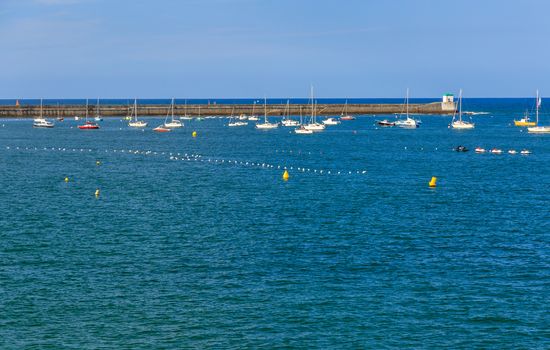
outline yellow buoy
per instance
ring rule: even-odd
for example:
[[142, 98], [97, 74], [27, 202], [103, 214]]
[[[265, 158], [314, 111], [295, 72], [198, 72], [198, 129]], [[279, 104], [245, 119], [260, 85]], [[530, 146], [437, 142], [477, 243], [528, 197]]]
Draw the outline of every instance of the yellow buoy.
[[432, 177], [429, 183], [429, 187], [436, 187], [437, 177]]
[[192, 137], [196, 137], [197, 136], [197, 132], [195, 131], [192, 132]]
[[69, 178], [67, 177], [66, 176], [64, 180], [66, 183], [69, 182]]
[[282, 178], [285, 182], [286, 181], [289, 179], [289, 174], [287, 170], [285, 170], [282, 176]]
[[96, 189], [95, 194], [96, 197], [99, 197], [100, 193], [100, 190], [98, 189]]

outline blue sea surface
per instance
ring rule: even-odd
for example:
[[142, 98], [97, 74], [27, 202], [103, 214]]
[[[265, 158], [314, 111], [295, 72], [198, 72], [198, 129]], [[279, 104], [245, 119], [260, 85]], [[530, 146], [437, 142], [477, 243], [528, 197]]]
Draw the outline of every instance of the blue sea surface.
[[[54, 129], [33, 129], [29, 119], [1, 119], [0, 129], [0, 348], [5, 349], [123, 349], [210, 348], [218, 349], [263, 348], [329, 349], [346, 348], [417, 348], [550, 349], [550, 135], [532, 135], [512, 124], [533, 101], [526, 99], [496, 100], [465, 100], [465, 109], [490, 113], [472, 116], [477, 128], [467, 131], [448, 130], [449, 116], [416, 116], [424, 122], [419, 129], [377, 128], [373, 121], [387, 116], [362, 116], [314, 135], [294, 135], [288, 127], [263, 132], [252, 127], [228, 128], [226, 119], [186, 120], [184, 128], [160, 135], [151, 131], [163, 118], [143, 118], [149, 122], [147, 130], [131, 130], [119, 118], [105, 118], [98, 131], [79, 131], [76, 120], [57, 121]], [[503, 148], [503, 155], [473, 153], [475, 146]], [[508, 155], [507, 149], [530, 149], [532, 155]], [[460, 154], [451, 149], [461, 144], [472, 151]], [[427, 187], [431, 176], [439, 178], [436, 189]], [[286, 166], [291, 176], [285, 183], [280, 176]]]

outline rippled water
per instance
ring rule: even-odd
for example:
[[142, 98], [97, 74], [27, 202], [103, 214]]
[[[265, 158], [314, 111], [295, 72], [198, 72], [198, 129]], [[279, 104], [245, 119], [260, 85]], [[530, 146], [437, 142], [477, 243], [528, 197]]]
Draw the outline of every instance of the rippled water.
[[[287, 128], [271, 131], [224, 127], [225, 120], [188, 121], [183, 129], [166, 134], [129, 130], [119, 119], [106, 119], [98, 132], [77, 130], [75, 121], [58, 122], [54, 130], [31, 129], [29, 120], [1, 120], [0, 137], [0, 316], [0, 348], [25, 348], [299, 348], [549, 348], [549, 311], [550, 175], [550, 137], [530, 135], [510, 125], [515, 114], [506, 106], [478, 106], [491, 114], [475, 116], [476, 130], [461, 132], [446, 129], [450, 117], [420, 116], [424, 123], [418, 130], [376, 129], [373, 117], [361, 117], [316, 135], [292, 135]], [[456, 145], [530, 149], [531, 156], [457, 153], [450, 150]], [[282, 167], [292, 167], [288, 183], [281, 180]], [[438, 188], [427, 188], [431, 176], [438, 176]]]

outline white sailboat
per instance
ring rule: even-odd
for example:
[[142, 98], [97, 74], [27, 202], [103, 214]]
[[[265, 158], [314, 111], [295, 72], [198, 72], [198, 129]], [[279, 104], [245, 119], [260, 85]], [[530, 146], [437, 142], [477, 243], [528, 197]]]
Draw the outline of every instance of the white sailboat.
[[253, 106], [252, 113], [248, 118], [248, 120], [253, 121], [259, 121], [259, 117], [255, 114], [255, 111], [256, 101], [254, 101]]
[[464, 121], [462, 118], [462, 89], [460, 89], [459, 96], [459, 102], [458, 119], [456, 119], [456, 109], [453, 115], [453, 118], [450, 125], [449, 124], [449, 128], [458, 129], [473, 129], [476, 125], [472, 122]]
[[542, 101], [541, 97], [539, 96], [539, 92], [537, 89], [536, 96], [536, 126], [528, 127], [527, 129], [529, 133], [534, 133], [541, 134], [550, 133], [550, 126], [539, 126], [539, 111]]
[[316, 117], [316, 104], [314, 99], [313, 88], [312, 86], [311, 88], [311, 103], [312, 101], [311, 110], [311, 114], [310, 121], [309, 123], [304, 125], [304, 128], [308, 130], [315, 131], [322, 131], [327, 127], [323, 124], [317, 122]]
[[264, 123], [257, 123], [256, 126], [257, 129], [274, 129], [279, 127], [279, 124], [277, 123], [270, 123], [267, 118], [267, 105], [266, 98], [264, 98]]
[[295, 127], [300, 125], [300, 123], [296, 120], [291, 119], [290, 116], [290, 111], [289, 100], [287, 100], [287, 103], [285, 111], [282, 122], [280, 123], [284, 126], [289, 127]]
[[97, 99], [96, 108], [96, 115], [94, 119], [96, 121], [103, 121], [103, 119], [100, 114], [100, 107], [99, 98]]
[[395, 122], [395, 126], [397, 126], [403, 128], [418, 128], [420, 125], [420, 121], [414, 119], [410, 117], [409, 112], [409, 90], [407, 87], [406, 98], [406, 119], [400, 119]]
[[135, 99], [134, 104], [134, 109], [132, 119], [128, 124], [130, 127], [139, 128], [145, 128], [148, 124], [149, 123], [137, 119], [137, 99]]
[[[164, 126], [166, 128], [171, 129], [176, 128], [180, 128], [184, 125], [181, 121], [174, 118], [174, 98], [172, 98], [171, 107], [170, 106], [170, 111], [165, 119]], [[171, 113], [171, 119], [172, 120], [168, 121], [168, 117]]]
[[38, 128], [52, 128], [54, 127], [54, 123], [50, 121], [49, 121], [43, 117], [43, 99], [40, 99], [40, 114], [39, 118], [35, 118], [33, 121], [33, 127]]
[[300, 106], [300, 126], [293, 131], [297, 134], [313, 134], [313, 131], [311, 130], [306, 129], [303, 124], [303, 118], [302, 109]]
[[[188, 115], [187, 110], [187, 100], [185, 100], [184, 115], [179, 118], [181, 120], [191, 120], [191, 117]], [[199, 105], [199, 109], [200, 111], [200, 107]]]

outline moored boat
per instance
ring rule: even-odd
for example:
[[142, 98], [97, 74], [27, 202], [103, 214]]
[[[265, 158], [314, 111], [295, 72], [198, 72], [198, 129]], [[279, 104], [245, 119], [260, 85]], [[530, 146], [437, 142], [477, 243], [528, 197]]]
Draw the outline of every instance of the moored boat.
[[542, 103], [542, 99], [539, 95], [539, 91], [537, 89], [536, 96], [536, 126], [528, 127], [527, 129], [529, 134], [530, 133], [541, 134], [545, 134], [550, 133], [550, 126], [540, 126], [539, 123], [539, 110]]
[[54, 123], [50, 121], [43, 117], [43, 101], [44, 100], [40, 99], [40, 114], [39, 118], [35, 118], [33, 121], [33, 127], [36, 128], [52, 128], [54, 127]]
[[92, 130], [99, 129], [99, 125], [96, 123], [89, 121], [88, 120], [88, 108], [89, 104], [88, 103], [88, 99], [86, 99], [86, 106], [85, 119], [85, 123], [81, 125], [78, 126], [79, 129], [84, 130]]
[[462, 115], [463, 115], [462, 108], [462, 88], [459, 93], [459, 102], [458, 117], [456, 111], [456, 109], [454, 115], [453, 113], [453, 118], [449, 127], [450, 128], [463, 130], [468, 129], [473, 129], [476, 125], [472, 122], [467, 121], [463, 120]]

